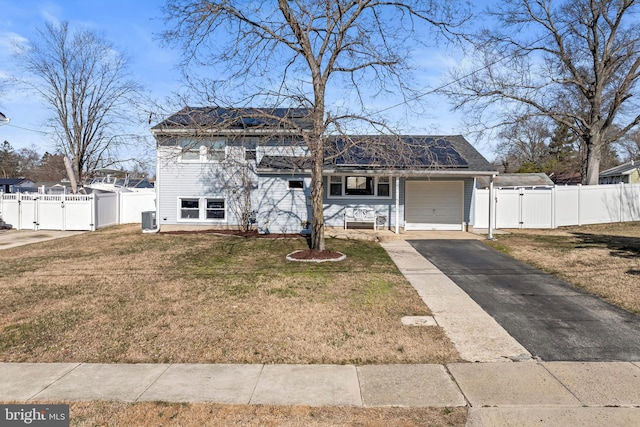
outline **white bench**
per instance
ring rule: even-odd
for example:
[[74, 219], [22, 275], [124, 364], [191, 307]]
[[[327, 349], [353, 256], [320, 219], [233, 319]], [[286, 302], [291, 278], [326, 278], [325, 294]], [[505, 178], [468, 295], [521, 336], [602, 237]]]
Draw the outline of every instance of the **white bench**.
[[377, 228], [377, 215], [375, 210], [371, 208], [345, 208], [344, 213], [344, 229], [347, 229], [348, 222], [369, 223], [373, 223], [373, 229], [376, 230]]

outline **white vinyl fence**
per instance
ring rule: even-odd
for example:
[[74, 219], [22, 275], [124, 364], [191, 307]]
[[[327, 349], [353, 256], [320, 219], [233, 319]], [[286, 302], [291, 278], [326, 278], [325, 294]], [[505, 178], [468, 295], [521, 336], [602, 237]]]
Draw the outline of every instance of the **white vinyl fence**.
[[[577, 186], [559, 186], [543, 189], [494, 189], [494, 228], [554, 228], [562, 226], [633, 221], [640, 221], [640, 184], [609, 184], [611, 185]], [[488, 228], [489, 220], [489, 189], [475, 191], [475, 228]]]
[[0, 216], [7, 225], [19, 230], [67, 230], [90, 231], [118, 224], [133, 223], [141, 223], [141, 212], [155, 210], [155, 193], [133, 193], [94, 193], [86, 195], [54, 195], [19, 193], [5, 194], [0, 192]]

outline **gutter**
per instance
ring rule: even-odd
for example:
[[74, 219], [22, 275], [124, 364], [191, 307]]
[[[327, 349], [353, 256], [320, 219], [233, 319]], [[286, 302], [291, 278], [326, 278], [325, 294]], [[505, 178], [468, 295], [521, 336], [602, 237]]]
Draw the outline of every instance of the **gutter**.
[[[468, 170], [464, 171], [441, 169], [431, 169], [422, 171], [418, 170], [379, 169], [323, 169], [323, 175], [344, 175], [349, 174], [368, 175], [405, 176], [403, 177], [453, 176], [463, 178], [470, 178], [480, 176], [485, 176], [492, 177], [497, 175], [497, 171], [472, 171]], [[259, 168], [255, 171], [260, 174], [280, 174], [284, 175], [293, 174], [311, 174], [311, 169], [294, 169]]]

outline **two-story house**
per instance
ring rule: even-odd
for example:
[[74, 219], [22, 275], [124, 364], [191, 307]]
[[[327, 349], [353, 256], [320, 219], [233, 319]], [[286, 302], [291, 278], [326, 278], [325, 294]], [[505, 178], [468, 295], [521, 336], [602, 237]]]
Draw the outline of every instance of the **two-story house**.
[[[203, 227], [210, 228], [234, 228], [253, 222], [261, 232], [282, 233], [300, 233], [311, 219], [310, 192], [310, 156], [302, 135], [311, 128], [306, 109], [229, 109], [202, 107], [183, 109], [151, 129], [157, 141], [157, 169], [156, 178], [158, 223], [165, 230]], [[493, 176], [497, 173], [491, 164], [461, 136], [422, 136], [361, 135], [328, 137], [323, 180], [325, 226], [344, 227], [346, 216], [360, 209], [374, 212], [376, 226], [400, 230], [464, 230], [474, 226], [473, 202], [476, 176]]]

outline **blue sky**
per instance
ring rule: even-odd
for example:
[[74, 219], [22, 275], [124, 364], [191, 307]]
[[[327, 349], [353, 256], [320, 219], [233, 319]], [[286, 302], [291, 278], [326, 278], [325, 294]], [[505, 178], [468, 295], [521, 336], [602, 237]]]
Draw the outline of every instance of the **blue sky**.
[[[154, 97], [163, 98], [180, 86], [179, 73], [175, 67], [179, 59], [177, 53], [162, 47], [157, 36], [164, 26], [161, 16], [162, 0], [129, 1], [113, 0], [108, 2], [80, 0], [50, 1], [14, 0], [10, 1], [0, 0], [0, 74], [7, 75], [17, 72], [10, 59], [12, 40], [31, 39], [37, 27], [42, 27], [45, 21], [68, 21], [72, 27], [83, 26], [100, 32], [119, 49], [127, 53], [130, 58], [132, 77], [141, 82]], [[0, 110], [11, 119], [10, 124], [0, 127], [0, 142], [7, 140], [17, 149], [35, 145], [39, 152], [54, 151], [54, 145], [46, 135], [35, 131], [40, 130], [47, 113], [41, 100], [32, 94], [9, 88], [0, 99]], [[141, 125], [128, 130], [134, 133], [149, 136], [148, 125]], [[142, 155], [149, 151], [149, 147], [133, 147], [134, 155]]]
[[[162, 100], [180, 87], [180, 73], [175, 69], [180, 59], [179, 53], [161, 45], [157, 34], [163, 30], [162, 11], [164, 0], [146, 0], [142, 1], [120, 0], [105, 1], [71, 0], [47, 1], [19, 0], [0, 0], [0, 76], [16, 73], [10, 61], [10, 44], [12, 40], [31, 39], [37, 27], [42, 27], [45, 21], [68, 21], [72, 27], [83, 26], [99, 31], [118, 48], [126, 52], [130, 56], [132, 76], [141, 82], [154, 98]], [[35, 145], [39, 152], [54, 151], [54, 146], [47, 136], [39, 132], [46, 115], [45, 107], [36, 96], [20, 91], [9, 90], [0, 97], [0, 111], [11, 119], [11, 124], [0, 127], [0, 142], [7, 140], [17, 149]], [[427, 114], [419, 117], [403, 117], [407, 122], [402, 130], [407, 133], [426, 133], [465, 134], [461, 124], [450, 111], [446, 100], [435, 96], [428, 96], [423, 99]], [[441, 83], [448, 65], [454, 60], [451, 53], [442, 49], [429, 50], [416, 55], [416, 59], [425, 70], [418, 75], [419, 84], [432, 87]], [[132, 148], [134, 156], [153, 155], [151, 146]], [[147, 125], [140, 125], [128, 131], [136, 134], [150, 136]], [[491, 149], [484, 143], [476, 146], [487, 158], [492, 158]], [[401, 101], [389, 99], [386, 104], [380, 104], [380, 109]], [[402, 115], [402, 108], [389, 110], [391, 114]]]

